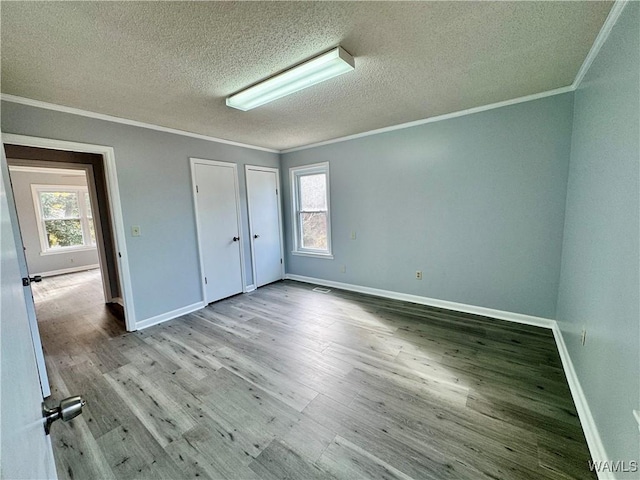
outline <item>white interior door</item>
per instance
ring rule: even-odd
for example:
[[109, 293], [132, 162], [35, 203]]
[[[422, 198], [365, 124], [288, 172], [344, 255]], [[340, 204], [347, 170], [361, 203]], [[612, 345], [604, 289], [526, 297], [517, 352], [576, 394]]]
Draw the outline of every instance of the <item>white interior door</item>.
[[[42, 394], [44, 398], [48, 397], [51, 393], [45, 363], [44, 354], [41, 342], [37, 320], [33, 295], [30, 283], [23, 287], [23, 293], [36, 361]], [[19, 272], [22, 278], [29, 278], [30, 276], [24, 250], [24, 244], [19, 226], [19, 221], [11, 184], [10, 174], [7, 166], [7, 171], [3, 170], [3, 175], [8, 175], [3, 181], [3, 185], [7, 192], [6, 198], [9, 214], [9, 219], [13, 227], [13, 235], [15, 243], [18, 247], [16, 252], [17, 256]], [[3, 169], [6, 162], [4, 148], [2, 148], [3, 162]]]
[[247, 190], [250, 221], [250, 235], [252, 246], [255, 286], [259, 287], [283, 278], [281, 219], [280, 210], [278, 170], [270, 168], [247, 166], [246, 171]]
[[1, 366], [0, 424], [2, 429], [0, 436], [0, 450], [2, 458], [2, 477], [14, 479], [57, 478], [50, 439], [44, 433], [41, 403], [43, 399], [25, 299], [22, 283], [22, 276], [18, 259], [22, 243], [16, 244], [8, 201], [8, 171], [3, 148], [2, 153], [0, 192], [1, 245], [0, 260], [1, 294], [0, 321]]
[[192, 159], [192, 164], [194, 180], [199, 242], [204, 289], [205, 302], [209, 303], [243, 292], [243, 270], [239, 200], [237, 176], [237, 168], [235, 164]]

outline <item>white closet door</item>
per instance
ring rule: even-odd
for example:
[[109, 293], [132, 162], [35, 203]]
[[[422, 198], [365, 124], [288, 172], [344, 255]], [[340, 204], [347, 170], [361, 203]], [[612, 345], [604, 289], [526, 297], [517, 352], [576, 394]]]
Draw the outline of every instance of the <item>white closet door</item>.
[[237, 182], [237, 170], [235, 165], [212, 161], [205, 163], [194, 163], [194, 177], [196, 185], [196, 198], [200, 251], [206, 304], [243, 292], [243, 287], [239, 214], [239, 202]]
[[254, 281], [257, 287], [282, 279], [283, 273], [281, 239], [281, 228], [277, 169], [272, 169], [248, 166], [246, 170], [248, 201], [250, 219], [252, 248], [254, 263]]

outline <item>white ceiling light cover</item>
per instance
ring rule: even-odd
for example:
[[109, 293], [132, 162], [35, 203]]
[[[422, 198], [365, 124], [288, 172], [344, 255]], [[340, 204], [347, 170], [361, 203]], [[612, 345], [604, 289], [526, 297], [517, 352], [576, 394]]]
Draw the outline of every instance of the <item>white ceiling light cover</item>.
[[252, 109], [324, 81], [348, 72], [354, 70], [355, 66], [354, 58], [340, 46], [331, 50], [254, 85], [228, 97], [225, 102], [227, 106], [244, 111]]
[[[120, 1], [98, 2], [1, 1], [1, 83], [2, 93], [268, 149], [283, 150], [403, 124], [556, 89], [571, 85], [614, 3], [610, 1], [461, 2], [457, 1], [377, 2], [345, 1], [266, 2], [220, 1], [196, 2], [142, 2]], [[358, 69], [245, 113], [227, 106], [224, 99], [259, 80], [340, 45], [355, 57]], [[9, 106], [3, 102], [3, 116], [9, 115]]]

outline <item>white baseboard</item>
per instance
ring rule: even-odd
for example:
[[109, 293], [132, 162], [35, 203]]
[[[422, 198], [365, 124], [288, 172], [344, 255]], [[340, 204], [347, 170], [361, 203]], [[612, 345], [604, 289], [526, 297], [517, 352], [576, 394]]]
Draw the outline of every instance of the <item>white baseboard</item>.
[[205, 307], [207, 305], [203, 302], [199, 302], [168, 312], [136, 322], [136, 329], [141, 330], [178, 317], [187, 314]]
[[[570, 389], [586, 439], [593, 462], [605, 462], [610, 461], [608, 457], [597, 428], [586, 398], [567, 348], [561, 331], [556, 321], [556, 323], [552, 329], [563, 367]], [[599, 480], [614, 480], [615, 476], [613, 472], [597, 472]]]
[[113, 297], [111, 300], [112, 303], [116, 303], [123, 307], [124, 307], [124, 302], [122, 298], [120, 297]]
[[[591, 456], [594, 461], [607, 461], [608, 458], [585, 396], [562, 335], [556, 320], [470, 305], [368, 287], [291, 274], [286, 274], [286, 279], [330, 287], [425, 305], [500, 319], [545, 328], [552, 330], [567, 380], [586, 439]], [[614, 474], [609, 472], [598, 472], [598, 479], [603, 480], [615, 480]]]
[[248, 284], [245, 288], [244, 293], [248, 293], [256, 290], [256, 286], [253, 284], [249, 285]]
[[338, 282], [316, 278], [290, 274], [286, 274], [285, 279], [320, 285], [382, 297], [404, 301], [478, 315], [551, 329], [556, 325], [555, 320], [539, 317], [476, 306], [426, 297], [374, 288]]
[[[591, 456], [594, 461], [607, 461], [608, 458], [585, 396], [575, 370], [561, 332], [555, 320], [499, 310], [436, 299], [420, 296], [327, 280], [291, 274], [286, 274], [285, 279], [335, 288], [387, 298], [399, 300], [504, 320], [551, 329], [558, 349], [562, 364], [586, 439]], [[199, 302], [136, 323], [136, 328], [140, 330], [200, 309], [207, 305], [203, 302]], [[600, 480], [616, 479], [612, 473], [599, 471], [598, 476]], [[245, 288], [247, 292], [255, 290], [255, 285], [250, 285]]]
[[43, 278], [60, 275], [78, 272], [88, 270], [100, 268], [99, 264], [93, 264], [91, 265], [78, 266], [64, 269], [55, 270], [39, 273], [31, 274], [31, 276], [40, 276]]

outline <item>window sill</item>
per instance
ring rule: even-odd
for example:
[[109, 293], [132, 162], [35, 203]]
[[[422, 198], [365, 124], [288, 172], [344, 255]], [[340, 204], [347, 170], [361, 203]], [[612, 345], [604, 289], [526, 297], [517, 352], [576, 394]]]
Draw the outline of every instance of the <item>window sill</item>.
[[40, 256], [44, 256], [57, 255], [61, 254], [78, 252], [96, 250], [98, 246], [84, 246], [80, 247], [63, 247], [59, 249], [53, 250], [48, 250], [44, 252], [40, 252]]
[[333, 260], [334, 256], [330, 253], [318, 253], [310, 252], [292, 251], [291, 254], [296, 256], [300, 256], [318, 258], [329, 259]]

